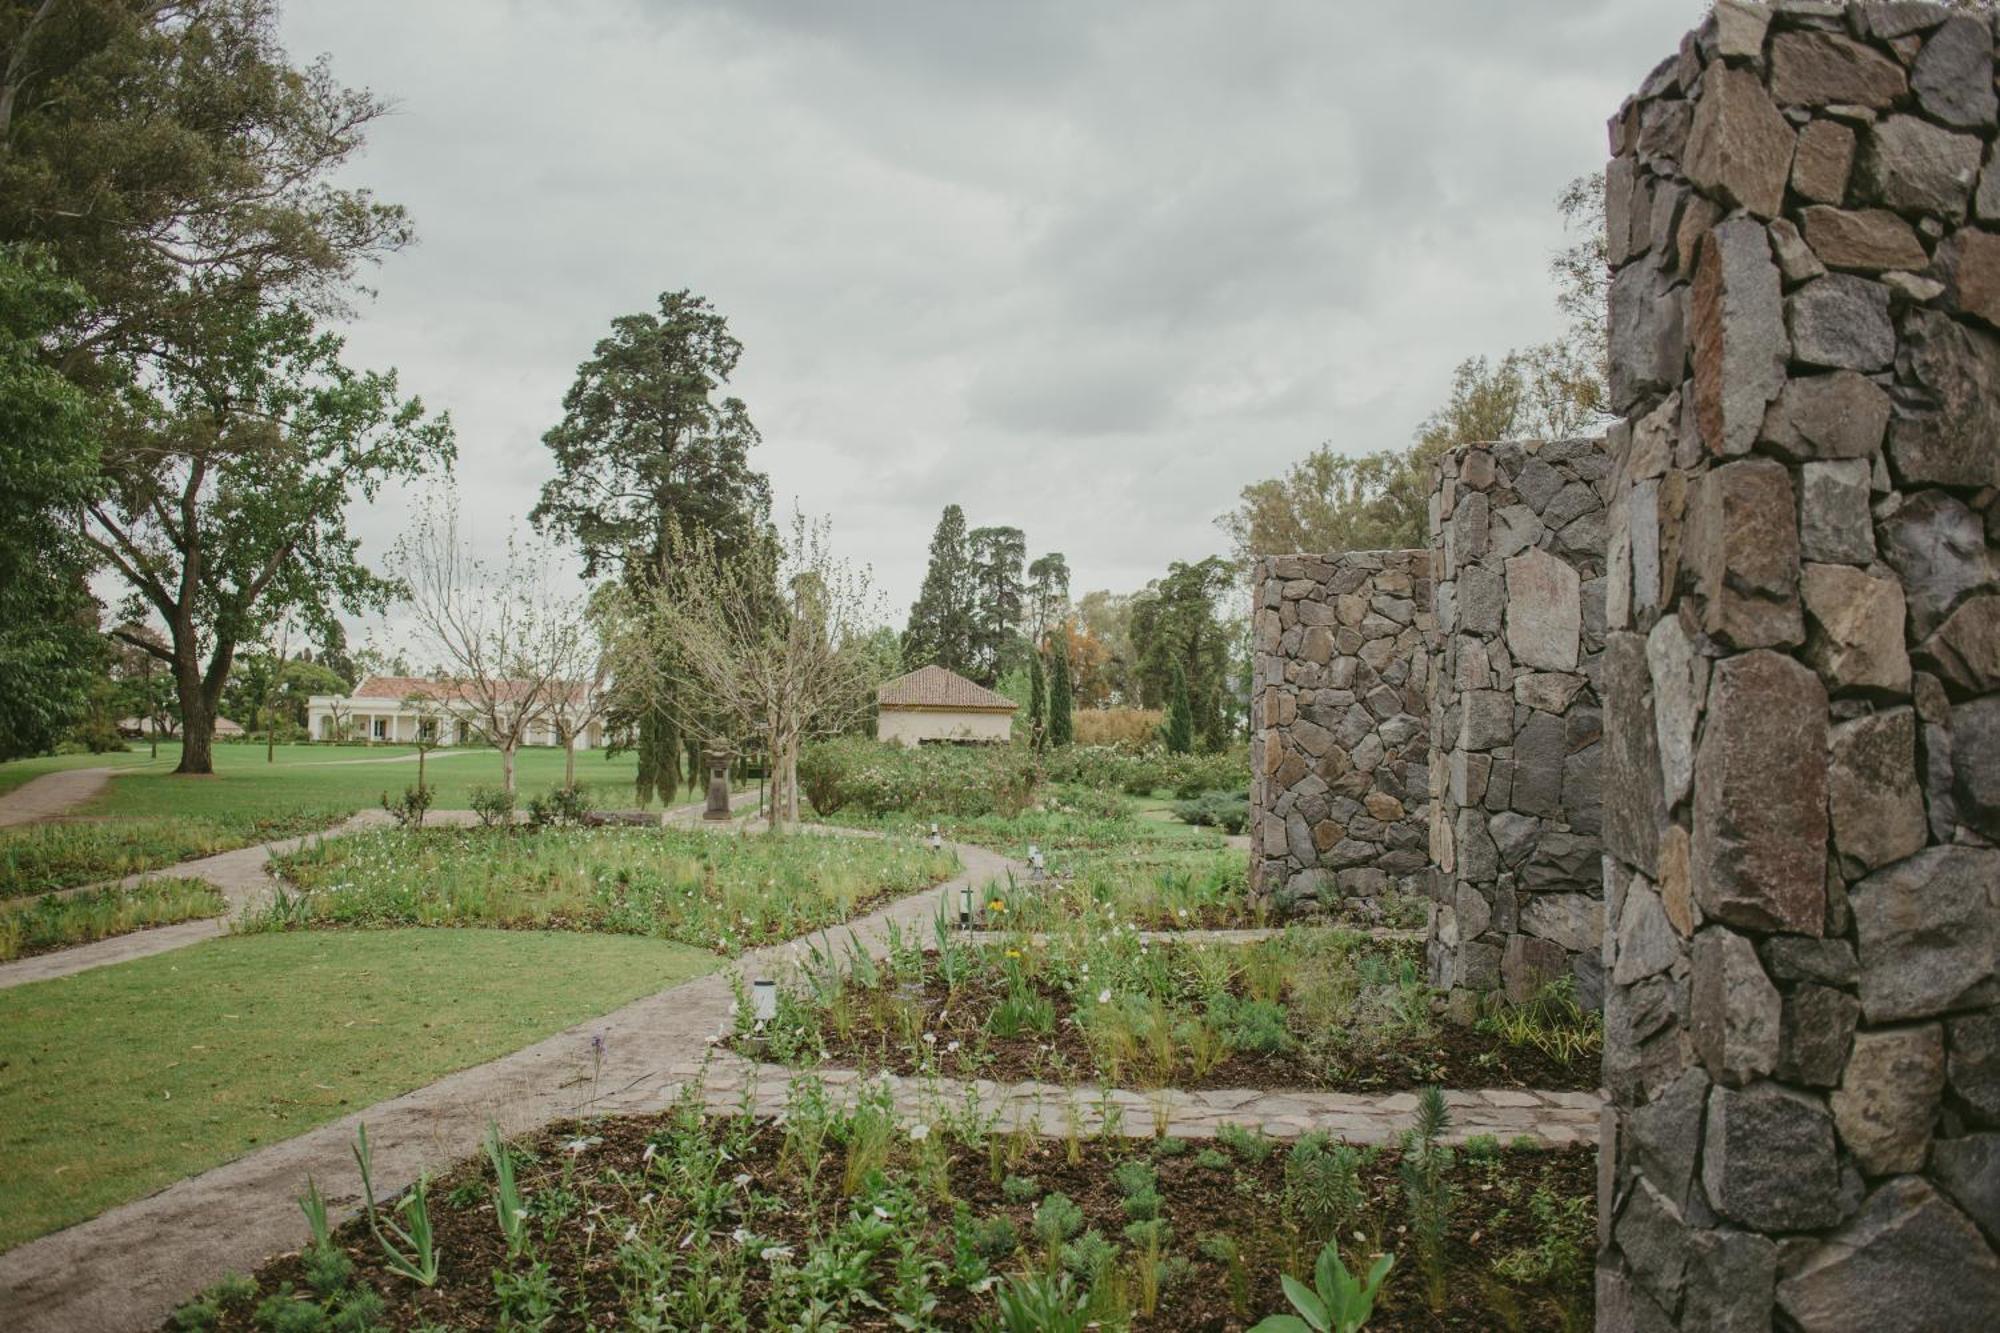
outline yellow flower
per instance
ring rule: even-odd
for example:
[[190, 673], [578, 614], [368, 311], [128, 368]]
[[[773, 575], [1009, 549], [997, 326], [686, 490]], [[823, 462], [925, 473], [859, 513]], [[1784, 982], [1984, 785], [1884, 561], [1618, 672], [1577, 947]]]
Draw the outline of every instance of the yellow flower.
[[989, 903], [989, 910], [995, 912], [1005, 912], [1007, 909], [1004, 901], [996, 898]]
[[1005, 956], [1009, 958], [1017, 959], [1021, 957], [1020, 951], [1015, 949], [1007, 949]]

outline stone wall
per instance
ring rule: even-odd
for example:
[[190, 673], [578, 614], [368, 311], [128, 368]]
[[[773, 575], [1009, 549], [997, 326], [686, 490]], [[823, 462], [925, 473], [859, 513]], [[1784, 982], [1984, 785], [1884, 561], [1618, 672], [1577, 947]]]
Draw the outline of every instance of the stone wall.
[[1579, 1000], [1593, 1009], [1601, 1002], [1602, 881], [1599, 846], [1601, 718], [1595, 681], [1602, 644], [1610, 460], [1600, 439], [1468, 445], [1439, 459], [1433, 476], [1430, 519], [1436, 606], [1431, 707], [1431, 858], [1436, 867], [1427, 946], [1432, 983], [1450, 993], [1452, 1011], [1464, 1017], [1496, 990], [1522, 1004], [1556, 978], [1573, 975]]
[[1608, 1329], [1766, 1329], [1905, 1329], [1990, 1328], [2000, 1303], [2000, 672], [2000, 186], [1993, 19], [1911, 3], [1744, 5], [1727, 0], [1612, 120], [1608, 200], [1612, 404], [1621, 415], [1604, 662], [1607, 1026], [1598, 1327]]
[[1365, 920], [1377, 917], [1390, 897], [1421, 895], [1425, 883], [1428, 767], [1425, 638], [1432, 626], [1429, 557], [1425, 551], [1373, 551], [1322, 556], [1292, 555], [1261, 558], [1252, 570], [1254, 640], [1252, 694], [1252, 889], [1284, 914], [1326, 913]]

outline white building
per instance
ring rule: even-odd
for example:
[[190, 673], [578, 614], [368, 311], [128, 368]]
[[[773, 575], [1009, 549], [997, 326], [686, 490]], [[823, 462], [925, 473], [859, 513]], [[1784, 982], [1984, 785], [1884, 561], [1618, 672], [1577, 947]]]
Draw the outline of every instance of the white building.
[[1018, 704], [938, 665], [929, 665], [889, 681], [878, 689], [878, 740], [914, 747], [927, 743], [1006, 743], [1011, 737], [1012, 718]]
[[[358, 683], [350, 696], [314, 695], [308, 700], [308, 727], [311, 738], [323, 741], [346, 739], [391, 743], [413, 743], [423, 736], [444, 745], [481, 743], [478, 706], [468, 698], [465, 683], [412, 677], [370, 676]], [[555, 746], [563, 744], [552, 719], [544, 718], [531, 726], [525, 740], [526, 744]], [[579, 748], [594, 749], [603, 745], [603, 724], [593, 720], [577, 740]], [[524, 699], [532, 687], [526, 681], [505, 682]]]

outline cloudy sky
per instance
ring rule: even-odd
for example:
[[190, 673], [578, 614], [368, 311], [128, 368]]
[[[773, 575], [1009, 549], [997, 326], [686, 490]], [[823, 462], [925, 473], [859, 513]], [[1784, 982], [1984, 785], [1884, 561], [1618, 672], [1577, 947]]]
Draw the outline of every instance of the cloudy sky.
[[[1022, 526], [1033, 553], [1065, 551], [1078, 588], [1128, 588], [1225, 545], [1213, 522], [1248, 481], [1273, 474], [1324, 440], [1354, 453], [1406, 443], [1463, 358], [1545, 338], [1560, 327], [1545, 267], [1564, 239], [1553, 200], [1565, 181], [1603, 165], [1605, 118], [1701, 14], [1699, 0], [1433, 0], [1426, 4], [1230, 0], [981, 1], [653, 0], [290, 0], [283, 33], [295, 58], [327, 53], [337, 74], [397, 103], [349, 175], [413, 211], [420, 243], [383, 266], [349, 336], [355, 363], [398, 366], [406, 386], [457, 421], [461, 499], [481, 543], [497, 546], [552, 470], [541, 440], [575, 371], [614, 316], [649, 308], [662, 290], [690, 287], [716, 304], [746, 348], [733, 389], [749, 404], [780, 507], [830, 516], [841, 548], [872, 565], [898, 621], [915, 591], [940, 507], [958, 501], [972, 523]], [[394, 537], [403, 496], [356, 516], [372, 552]]]

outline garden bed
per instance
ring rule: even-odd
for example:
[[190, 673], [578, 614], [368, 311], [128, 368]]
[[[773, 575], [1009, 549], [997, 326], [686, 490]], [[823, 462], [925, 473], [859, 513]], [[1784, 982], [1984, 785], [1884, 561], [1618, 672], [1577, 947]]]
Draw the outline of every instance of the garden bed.
[[1028, 939], [968, 946], [941, 928], [930, 952], [899, 941], [883, 964], [858, 956], [824, 959], [780, 997], [777, 1018], [757, 1032], [741, 1014], [735, 1045], [743, 1053], [805, 1066], [823, 1062], [862, 1069], [1003, 1081], [1092, 1082], [1144, 1088], [1393, 1091], [1431, 1084], [1461, 1088], [1593, 1089], [1598, 1085], [1601, 1040], [1596, 1021], [1556, 994], [1503, 1022], [1464, 1028], [1436, 1019], [1413, 945], [1336, 931], [1295, 929], [1252, 944], [1150, 944], [1130, 931], [1073, 931], [1038, 944]]
[[285, 887], [266, 911], [251, 918], [245, 928], [282, 929], [315, 926], [472, 926], [626, 934], [673, 940], [733, 956], [749, 948], [786, 941], [853, 918], [886, 901], [940, 882], [958, 872], [957, 858], [910, 839], [865, 839], [627, 828], [529, 830], [518, 828], [388, 829], [319, 843], [272, 862]]
[[314, 811], [274, 817], [235, 816], [61, 821], [0, 830], [0, 899], [15, 898], [106, 882], [261, 843], [324, 830], [345, 817], [345, 812]]
[[218, 889], [202, 880], [178, 878], [148, 879], [130, 888], [113, 888], [0, 903], [0, 962], [37, 955], [153, 927], [219, 916], [229, 910], [227, 901]]
[[[168, 1329], [300, 1327], [335, 1310], [388, 1329], [587, 1328], [1082, 1329], [1237, 1330], [1284, 1308], [1280, 1274], [1309, 1275], [1323, 1241], [1336, 1233], [1357, 1270], [1383, 1249], [1401, 1250], [1369, 1328], [1395, 1330], [1588, 1327], [1594, 1216], [1594, 1153], [1511, 1150], [1489, 1140], [1453, 1152], [1414, 1136], [1400, 1150], [1355, 1150], [1315, 1138], [1290, 1149], [1247, 1133], [1207, 1147], [1184, 1140], [1043, 1140], [1024, 1135], [987, 1136], [971, 1123], [900, 1129], [879, 1102], [833, 1111], [809, 1081], [796, 1090], [783, 1122], [704, 1117], [690, 1104], [660, 1116], [564, 1123], [510, 1148], [498, 1144], [427, 1185], [425, 1217], [434, 1231], [436, 1284], [428, 1289], [391, 1270], [363, 1218], [182, 1308]], [[1004, 1298], [1046, 1292], [1063, 1314], [992, 1325]], [[494, 1161], [508, 1162], [520, 1212], [499, 1203]], [[413, 1216], [383, 1203], [382, 1216], [408, 1229]]]

